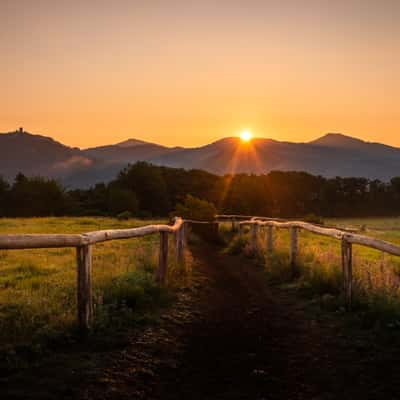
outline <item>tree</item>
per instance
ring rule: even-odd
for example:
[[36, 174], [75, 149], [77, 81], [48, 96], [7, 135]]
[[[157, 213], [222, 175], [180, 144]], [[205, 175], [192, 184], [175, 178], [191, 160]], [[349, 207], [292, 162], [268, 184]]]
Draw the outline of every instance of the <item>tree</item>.
[[115, 185], [110, 185], [108, 189], [108, 210], [111, 215], [115, 216], [123, 212], [128, 212], [133, 215], [137, 215], [139, 210], [138, 201], [137, 196], [132, 191], [125, 189], [119, 187]]
[[38, 177], [28, 178], [22, 174], [18, 174], [10, 190], [9, 197], [8, 211], [11, 216], [19, 216], [24, 217], [61, 215], [65, 213], [64, 190], [58, 182], [54, 180]]
[[167, 188], [165, 181], [161, 172], [160, 168], [145, 162], [139, 162], [121, 171], [121, 172], [115, 182], [121, 187], [135, 193], [139, 202], [139, 208], [149, 213], [154, 216], [160, 216], [167, 215], [169, 210], [170, 205], [168, 197]]
[[10, 186], [8, 182], [2, 177], [0, 175], [0, 217], [3, 217], [7, 215], [7, 213], [9, 202], [9, 194]]
[[211, 203], [205, 200], [200, 199], [190, 195], [187, 195], [183, 203], [177, 204], [174, 213], [173, 211], [174, 216], [178, 216], [183, 218], [188, 219], [203, 221], [213, 221], [217, 213], [215, 206]]

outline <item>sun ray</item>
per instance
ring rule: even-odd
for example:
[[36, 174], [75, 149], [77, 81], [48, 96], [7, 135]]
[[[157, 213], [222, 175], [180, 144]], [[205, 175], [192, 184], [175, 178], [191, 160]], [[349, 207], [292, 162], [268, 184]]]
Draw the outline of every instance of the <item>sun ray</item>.
[[243, 160], [243, 156], [246, 156], [248, 164], [252, 163], [256, 165], [256, 169], [258, 173], [263, 172], [263, 166], [255, 145], [251, 140], [253, 136], [249, 131], [245, 131], [241, 133], [247, 132], [251, 135], [248, 140], [244, 140], [240, 134], [240, 136], [242, 143], [239, 143], [235, 149], [233, 154], [225, 170], [226, 176], [226, 180], [222, 192], [221, 200], [221, 205], [223, 205], [230, 188], [232, 179], [235, 174], [242, 172], [238, 166]]

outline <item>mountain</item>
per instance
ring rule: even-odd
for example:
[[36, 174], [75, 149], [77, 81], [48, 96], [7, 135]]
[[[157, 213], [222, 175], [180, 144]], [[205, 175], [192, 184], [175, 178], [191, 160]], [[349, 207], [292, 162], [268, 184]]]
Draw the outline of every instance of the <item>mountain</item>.
[[114, 146], [123, 147], [133, 147], [147, 144], [151, 144], [149, 143], [144, 141], [131, 138], [117, 144]]
[[17, 131], [4, 134], [0, 134], [0, 174], [8, 179], [12, 178], [19, 172], [23, 172], [30, 175], [61, 176], [66, 172], [71, 172], [77, 169], [92, 167], [93, 161], [85, 156], [79, 149], [66, 146], [48, 137], [30, 134], [24, 131], [21, 128]]
[[338, 133], [330, 133], [309, 143], [314, 145], [333, 148], [352, 150], [356, 150], [371, 154], [376, 156], [380, 154], [381, 155], [386, 157], [391, 155], [395, 157], [398, 155], [400, 149], [395, 147], [373, 142], [368, 142]]
[[329, 134], [309, 143], [301, 143], [281, 142], [269, 139], [256, 138], [248, 145], [244, 144], [237, 138], [226, 138], [206, 146], [193, 149], [184, 149], [179, 152], [165, 154], [152, 161], [158, 164], [176, 167], [197, 168], [220, 174], [236, 172], [263, 173], [273, 170], [291, 170], [306, 171], [313, 174], [329, 177], [342, 176], [357, 176], [375, 179], [389, 180], [393, 176], [400, 175], [400, 149], [380, 144], [366, 142], [343, 135]]
[[169, 148], [156, 144], [141, 142], [134, 144], [128, 144], [133, 142], [131, 138], [129, 141], [120, 143], [115, 145], [111, 145], [103, 146], [82, 150], [82, 154], [86, 157], [109, 164], [116, 163], [133, 163], [140, 160], [146, 160], [155, 158], [169, 152]]
[[237, 173], [266, 173], [272, 170], [297, 170], [328, 177], [343, 176], [354, 176], [385, 180], [400, 175], [400, 149], [382, 144], [367, 142], [341, 134], [331, 133], [308, 143], [282, 142], [270, 139], [255, 138], [248, 144], [235, 137], [225, 138], [204, 146], [195, 148], [169, 147], [134, 139], [130, 139], [116, 144], [84, 149], [68, 147], [48, 137], [30, 134], [21, 129], [15, 132], [0, 134], [0, 174], [11, 180], [19, 171], [29, 175], [40, 175], [59, 178], [64, 184], [73, 187], [86, 186], [113, 179], [120, 170], [130, 163], [145, 161], [160, 165], [190, 169], [194, 168], [203, 169], [216, 174]]
[[308, 143], [319, 146], [337, 148], [351, 148], [358, 149], [366, 145], [370, 144], [359, 139], [348, 136], [338, 133], [329, 133], [325, 135]]

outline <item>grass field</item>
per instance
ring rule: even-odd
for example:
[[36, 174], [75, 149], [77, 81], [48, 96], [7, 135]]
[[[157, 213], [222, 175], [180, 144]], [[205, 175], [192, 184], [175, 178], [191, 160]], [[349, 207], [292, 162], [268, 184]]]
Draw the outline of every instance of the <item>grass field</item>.
[[[292, 281], [292, 271], [289, 266], [289, 231], [284, 229], [274, 229], [274, 252], [271, 256], [263, 250], [266, 246], [264, 230], [260, 229], [259, 246], [261, 250], [257, 256], [260, 263], [264, 266], [271, 281], [281, 284], [290, 284], [303, 294], [312, 298], [323, 306], [334, 311], [344, 310], [344, 302], [342, 296], [342, 286], [341, 245], [338, 240], [317, 235], [303, 231], [299, 232], [298, 280]], [[400, 257], [392, 256], [379, 251], [361, 246], [353, 246], [353, 291], [354, 295], [353, 308], [362, 324], [368, 327], [377, 327], [384, 326], [391, 329], [400, 329]], [[400, 244], [400, 218], [366, 218], [364, 219], [334, 219], [326, 220], [326, 224], [344, 228], [356, 228], [363, 234]], [[254, 256], [248, 242], [248, 234], [241, 242], [237, 237], [229, 247], [231, 252], [242, 252], [249, 256]]]
[[[74, 335], [76, 328], [76, 263], [75, 248], [62, 248], [60, 249], [0, 250], [0, 359], [9, 363], [19, 360], [17, 353], [26, 352], [40, 352], [48, 346], [49, 342], [70, 340]], [[153, 278], [158, 260], [159, 235], [152, 235], [139, 238], [107, 242], [95, 245], [93, 251], [93, 290], [96, 319], [93, 333], [126, 328], [153, 317], [158, 308], [169, 301], [169, 292], [156, 284]], [[149, 221], [133, 220], [121, 221], [109, 218], [34, 218], [30, 219], [0, 219], [0, 233], [79, 233], [102, 229], [125, 228], [146, 225], [152, 223], [165, 223], [166, 221]], [[177, 272], [178, 266], [174, 264], [173, 247], [171, 243], [170, 270], [169, 280], [173, 285], [178, 276], [182, 278], [182, 271]]]

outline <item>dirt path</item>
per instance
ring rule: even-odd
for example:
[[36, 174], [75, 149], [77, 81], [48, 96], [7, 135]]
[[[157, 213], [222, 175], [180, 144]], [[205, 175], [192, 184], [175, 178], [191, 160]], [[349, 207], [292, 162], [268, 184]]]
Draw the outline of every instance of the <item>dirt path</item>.
[[259, 399], [396, 399], [400, 399], [400, 352], [398, 348], [383, 352], [373, 345], [365, 332], [350, 338], [344, 329], [341, 317], [325, 314], [322, 318], [307, 310], [304, 301], [286, 291], [270, 287], [267, 283], [263, 271], [243, 258], [221, 254], [221, 250], [202, 243], [192, 249], [198, 271], [196, 288], [182, 291], [175, 306], [165, 314], [159, 326], [149, 328], [138, 336], [132, 338], [130, 344], [119, 352], [108, 355], [102, 366], [90, 369], [83, 375], [79, 387], [72, 391], [67, 381], [63, 384], [71, 390], [59, 393], [55, 387], [48, 398], [113, 399], [186, 400]]
[[154, 395], [155, 399], [353, 399], [400, 398], [399, 386], [400, 368], [394, 363], [396, 357], [379, 356], [364, 337], [350, 339], [346, 336], [340, 322], [327, 318], [321, 321], [310, 318], [310, 314], [306, 312], [302, 301], [280, 290], [269, 287], [261, 270], [240, 258], [218, 254], [215, 249], [204, 246], [194, 250], [194, 256], [201, 260], [201, 268], [211, 279], [207, 293], [203, 294], [200, 305], [204, 319], [195, 321], [187, 332], [185, 347], [180, 366], [176, 371], [164, 370], [161, 383]]

